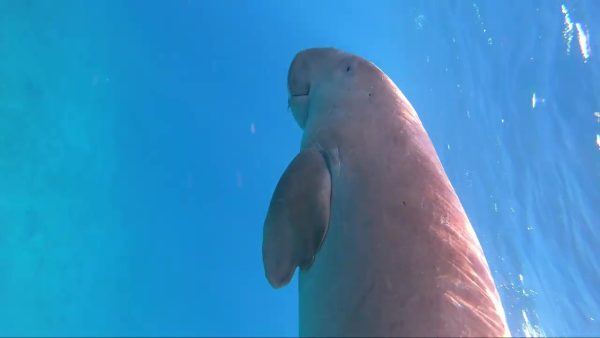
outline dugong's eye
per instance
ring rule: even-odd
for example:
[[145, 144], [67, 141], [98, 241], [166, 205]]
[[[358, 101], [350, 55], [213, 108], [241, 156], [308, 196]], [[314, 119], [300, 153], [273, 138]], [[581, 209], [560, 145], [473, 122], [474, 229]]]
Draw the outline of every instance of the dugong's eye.
[[355, 60], [351, 58], [344, 58], [344, 59], [337, 61], [339, 62], [335, 67], [336, 72], [339, 72], [343, 74], [352, 74], [355, 72], [356, 66]]

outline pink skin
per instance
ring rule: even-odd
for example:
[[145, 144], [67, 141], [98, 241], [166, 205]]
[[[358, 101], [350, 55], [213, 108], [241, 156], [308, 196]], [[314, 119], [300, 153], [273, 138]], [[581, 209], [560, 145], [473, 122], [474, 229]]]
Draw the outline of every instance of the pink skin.
[[[329, 219], [323, 241], [313, 241], [314, 261], [309, 260], [311, 251], [300, 266], [300, 334], [306, 336], [510, 336], [499, 296], [480, 244], [464, 210], [415, 111], [401, 92], [381, 70], [362, 58], [330, 48], [302, 50], [293, 60], [288, 74], [289, 104], [296, 120], [303, 130], [302, 153], [322, 154], [327, 166], [311, 161], [326, 174], [318, 176], [330, 179], [322, 192], [328, 193], [330, 200], [317, 204], [328, 211], [318, 215]], [[283, 286], [292, 277], [274, 279], [274, 268], [266, 267], [267, 276], [275, 287]], [[270, 216], [265, 224], [270, 230], [282, 221]], [[275, 253], [269, 246], [263, 246], [263, 253], [267, 258]], [[303, 178], [311, 182], [310, 173]]]

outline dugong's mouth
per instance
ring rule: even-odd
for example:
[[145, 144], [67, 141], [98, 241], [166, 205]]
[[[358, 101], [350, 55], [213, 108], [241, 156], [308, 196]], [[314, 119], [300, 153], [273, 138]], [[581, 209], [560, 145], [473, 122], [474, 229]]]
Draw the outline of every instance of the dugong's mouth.
[[289, 90], [289, 94], [290, 98], [297, 97], [308, 96], [310, 93], [310, 84], [306, 83], [308, 84], [305, 84], [299, 88], [293, 88], [290, 86]]
[[290, 93], [288, 101], [288, 107], [291, 109], [295, 119], [301, 128], [304, 128], [308, 115], [308, 110], [309, 92], [307, 91], [306, 93], [294, 94]]
[[304, 94], [290, 94], [288, 100], [288, 107], [293, 110], [295, 110], [299, 108], [303, 109], [307, 107], [299, 107], [299, 105], [303, 106], [307, 103], [309, 95], [308, 93]]
[[288, 71], [288, 77], [287, 81], [289, 97], [288, 98], [288, 104], [291, 109], [295, 119], [301, 128], [304, 129], [308, 116], [311, 87], [311, 78], [310, 65], [314, 63], [312, 56], [302, 52], [299, 52], [294, 58]]
[[295, 91], [290, 90], [289, 92], [288, 103], [288, 107], [292, 109], [293, 111], [294, 107], [298, 108], [298, 103], [306, 104], [306, 101], [307, 103], [310, 92], [310, 87], [308, 84], [303, 90], [294, 92]]
[[290, 88], [289, 92], [289, 96], [288, 101], [290, 109], [291, 108], [294, 101], [302, 100], [303, 101], [307, 100], [310, 93], [310, 85], [306, 85], [305, 87], [300, 90], [295, 90], [295, 91]]
[[290, 91], [289, 94], [288, 101], [288, 105], [291, 109], [292, 108], [292, 104], [294, 101], [301, 100], [306, 100], [308, 97], [310, 93], [310, 88], [306, 88], [306, 90], [297, 92], [294, 92]]

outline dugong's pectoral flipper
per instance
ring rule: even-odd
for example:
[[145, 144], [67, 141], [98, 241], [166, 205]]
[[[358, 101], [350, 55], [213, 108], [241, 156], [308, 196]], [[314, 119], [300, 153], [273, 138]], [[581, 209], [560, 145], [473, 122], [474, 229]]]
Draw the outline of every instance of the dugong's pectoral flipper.
[[266, 276], [271, 285], [276, 288], [286, 285], [292, 278], [295, 268], [299, 266], [304, 269], [310, 266], [323, 241], [329, 225], [331, 189], [331, 177], [325, 159], [319, 150], [310, 147], [297, 155], [285, 171], [277, 185], [270, 204], [263, 231], [263, 260]]

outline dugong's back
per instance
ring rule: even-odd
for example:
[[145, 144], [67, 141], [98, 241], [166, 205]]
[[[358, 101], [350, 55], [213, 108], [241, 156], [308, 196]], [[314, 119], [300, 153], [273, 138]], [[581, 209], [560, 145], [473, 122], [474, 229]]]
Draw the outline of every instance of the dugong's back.
[[[282, 276], [289, 278], [290, 267], [300, 266], [300, 334], [304, 336], [501, 336], [509, 334], [500, 300], [481, 247], [462, 207], [445, 173], [429, 138], [411, 105], [392, 82], [377, 68], [361, 58], [332, 49], [313, 49], [298, 53], [289, 72], [290, 105], [298, 122], [304, 129], [302, 151], [286, 171], [275, 192], [265, 224], [263, 251], [267, 276], [274, 286], [285, 284]], [[292, 247], [288, 253], [281, 247]]]

